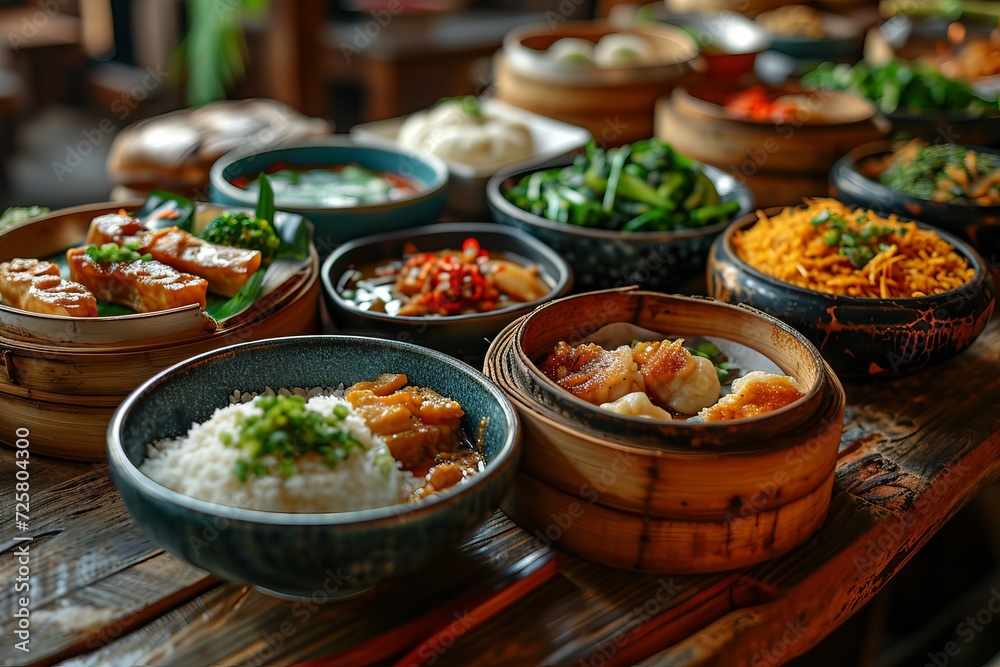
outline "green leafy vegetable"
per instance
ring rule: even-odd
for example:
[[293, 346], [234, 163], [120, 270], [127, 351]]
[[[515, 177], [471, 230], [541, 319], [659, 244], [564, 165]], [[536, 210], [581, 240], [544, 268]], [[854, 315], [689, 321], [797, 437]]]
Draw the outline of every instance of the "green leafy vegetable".
[[193, 232], [195, 205], [190, 199], [164, 191], [154, 191], [147, 198], [140, 209], [132, 216], [145, 226], [151, 229], [161, 229], [175, 226], [185, 231]]
[[985, 153], [977, 153], [964, 146], [953, 144], [939, 144], [919, 147], [915, 152], [903, 149], [897, 150], [895, 160], [879, 176], [880, 182], [891, 188], [920, 198], [946, 201], [962, 198], [968, 199], [1000, 194], [1000, 179], [989, 173], [1000, 168], [1000, 157]]
[[5, 228], [51, 212], [49, 208], [37, 206], [29, 207], [10, 207], [5, 210], [0, 218], [0, 230]]
[[896, 60], [879, 67], [874, 67], [863, 61], [855, 65], [824, 63], [802, 77], [801, 82], [804, 87], [811, 89], [821, 88], [854, 92], [875, 102], [880, 111], [887, 114], [898, 112], [917, 114], [928, 112], [966, 112], [973, 117], [1000, 112], [1000, 102], [996, 95], [982, 97], [966, 82], [946, 77], [932, 66]]
[[504, 194], [507, 200], [522, 209], [554, 221], [585, 227], [631, 232], [643, 231], [660, 232], [707, 226], [728, 220], [740, 208], [736, 201], [723, 201], [712, 182], [694, 161], [675, 152], [669, 145], [654, 138], [618, 148], [604, 150], [591, 143], [584, 155], [578, 156], [571, 166], [537, 171], [524, 177]]
[[152, 260], [152, 255], [148, 253], [142, 254], [138, 253], [139, 243], [135, 242], [130, 242], [120, 246], [114, 243], [107, 243], [100, 246], [92, 245], [86, 249], [87, 256], [97, 263], [106, 264], [110, 264], [120, 262], [129, 262], [140, 261], [147, 262]]
[[[233, 473], [242, 481], [247, 481], [251, 475], [259, 477], [275, 472], [287, 477], [295, 473], [295, 462], [298, 457], [311, 452], [318, 453], [326, 466], [332, 469], [348, 458], [354, 450], [364, 451], [365, 447], [344, 428], [342, 422], [351, 413], [345, 404], [336, 406], [332, 415], [327, 415], [308, 408], [304, 397], [294, 396], [262, 396], [257, 399], [257, 405], [264, 413], [242, 418], [236, 440], [229, 436], [221, 439], [224, 445], [240, 448], [246, 456], [236, 461]], [[268, 457], [274, 457], [273, 468], [263, 461]]]

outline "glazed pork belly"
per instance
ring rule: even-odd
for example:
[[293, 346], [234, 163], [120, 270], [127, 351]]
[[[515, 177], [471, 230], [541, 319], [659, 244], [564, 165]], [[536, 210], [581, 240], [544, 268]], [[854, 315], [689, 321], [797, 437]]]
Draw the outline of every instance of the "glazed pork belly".
[[133, 243], [140, 254], [150, 253], [155, 260], [180, 271], [206, 279], [212, 292], [228, 297], [234, 296], [261, 266], [262, 257], [259, 251], [213, 244], [176, 227], [159, 230], [149, 230], [133, 218], [119, 213], [96, 217], [92, 222], [87, 237], [87, 244], [99, 246], [108, 243], [123, 245]]
[[107, 263], [99, 263], [92, 259], [83, 248], [74, 248], [66, 252], [72, 278], [92, 291], [98, 299], [132, 308], [139, 312], [154, 312], [194, 304], [205, 307], [208, 283], [205, 279], [181, 272], [156, 260]]
[[5, 303], [13, 307], [33, 312], [52, 315], [72, 317], [97, 317], [97, 298], [82, 285], [62, 279], [58, 266], [50, 262], [33, 259], [16, 259], [0, 264], [0, 295]]

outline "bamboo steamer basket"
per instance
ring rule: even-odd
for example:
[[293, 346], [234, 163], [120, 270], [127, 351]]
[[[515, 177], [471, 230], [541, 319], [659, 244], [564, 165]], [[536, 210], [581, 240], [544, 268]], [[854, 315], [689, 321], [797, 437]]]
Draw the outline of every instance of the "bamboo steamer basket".
[[[318, 333], [319, 327], [318, 302], [318, 257], [312, 248], [309, 264], [248, 310], [217, 324], [195, 308], [156, 314], [146, 314], [86, 322], [39, 316], [28, 326], [24, 326], [25, 314], [5, 306], [0, 314], [0, 442], [12, 446], [18, 429], [28, 428], [33, 452], [75, 460], [96, 460], [105, 457], [105, 432], [113, 411], [130, 392], [155, 373], [199, 353], [235, 343], [280, 336]], [[141, 200], [69, 208], [28, 222], [0, 234], [0, 262], [17, 256], [44, 257], [82, 242], [91, 218], [102, 214], [140, 206]], [[43, 331], [50, 320], [54, 331]]]
[[[597, 141], [606, 146], [616, 146], [651, 137], [654, 129], [654, 110], [657, 98], [669, 92], [679, 81], [692, 72], [698, 49], [692, 39], [678, 29], [664, 25], [617, 27], [605, 22], [566, 22], [553, 27], [547, 24], [524, 26], [505, 35], [503, 47], [494, 60], [496, 98], [513, 105], [587, 129]], [[594, 42], [611, 33], [627, 33], [641, 37], [651, 44], [657, 57], [655, 65], [631, 68], [556, 68], [544, 58], [544, 50], [561, 38], [572, 37]]]
[[801, 0], [666, 0], [666, 6], [671, 14], [711, 14], [721, 12], [733, 12], [752, 17], [758, 14], [790, 4], [803, 4]]
[[848, 93], [829, 91], [803, 93], [812, 103], [788, 123], [763, 122], [737, 117], [724, 110], [725, 101], [734, 91], [714, 88], [689, 91], [677, 88], [669, 97], [660, 98], [656, 108], [656, 136], [669, 143], [681, 153], [727, 172], [749, 186], [759, 207], [767, 207], [800, 200], [804, 197], [827, 195], [829, 171], [838, 159], [859, 145], [884, 137], [890, 129], [889, 121], [879, 115], [870, 101]]
[[[518, 480], [503, 509], [514, 521], [540, 539], [585, 558], [616, 567], [650, 573], [701, 573], [745, 567], [782, 554], [808, 538], [820, 526], [828, 510], [843, 421], [844, 393], [840, 383], [812, 345], [790, 327], [754, 309], [730, 306], [711, 300], [624, 289], [590, 293], [551, 302], [511, 325], [491, 344], [483, 371], [503, 388], [517, 408], [522, 421], [525, 443]], [[734, 341], [765, 356], [808, 389], [795, 404], [753, 419], [711, 424], [689, 424], [620, 417], [583, 403], [547, 380], [536, 368], [558, 341], [576, 342], [609, 323], [628, 323], [669, 336], [707, 336]]]

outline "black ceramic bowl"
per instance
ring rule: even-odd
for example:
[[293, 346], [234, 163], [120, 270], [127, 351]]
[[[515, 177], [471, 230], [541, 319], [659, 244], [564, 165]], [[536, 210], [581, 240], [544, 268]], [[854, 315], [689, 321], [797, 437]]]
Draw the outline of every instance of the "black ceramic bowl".
[[[943, 294], [909, 298], [879, 299], [833, 295], [799, 287], [766, 275], [750, 266], [737, 256], [732, 244], [733, 232], [753, 225], [757, 220], [755, 213], [736, 221], [717, 239], [710, 252], [708, 270], [709, 294], [722, 301], [746, 304], [779, 318], [803, 334], [814, 344], [837, 373], [847, 377], [866, 377], [904, 373], [951, 358], [969, 346], [985, 327], [994, 309], [994, 284], [983, 259], [967, 244], [948, 233], [935, 230], [944, 240], [953, 245], [975, 270], [975, 275], [967, 284]], [[764, 211], [769, 216], [781, 212], [782, 206]]]
[[1000, 146], [1000, 118], [996, 114], [975, 116], [962, 112], [928, 112], [920, 114], [909, 114], [902, 111], [886, 115], [893, 125], [893, 132], [903, 136], [918, 137], [930, 142], [939, 142], [943, 141], [968, 145]]
[[[552, 221], [524, 210], [507, 201], [504, 194], [525, 176], [540, 169], [536, 167], [498, 173], [487, 184], [487, 201], [495, 221], [526, 231], [559, 253], [571, 266], [578, 291], [619, 287], [636, 284], [650, 290], [681, 291], [693, 278], [700, 279], [707, 253], [714, 238], [724, 230], [728, 221], [700, 228], [669, 232], [622, 232], [581, 227]], [[737, 201], [741, 207], [733, 219], [749, 212], [753, 206], [753, 198], [748, 189], [727, 173], [709, 166], [703, 166], [705, 173], [713, 182], [723, 201]], [[567, 162], [553, 166], [566, 166]]]
[[[565, 260], [533, 237], [520, 231], [491, 223], [449, 223], [421, 227], [406, 231], [369, 236], [342, 245], [325, 260], [321, 273], [324, 299], [331, 317], [340, 330], [417, 343], [461, 358], [479, 363], [493, 337], [508, 324], [543, 303], [567, 294], [573, 285], [573, 274]], [[552, 291], [543, 298], [488, 312], [444, 317], [403, 317], [362, 310], [341, 295], [337, 288], [342, 278], [351, 268], [402, 257], [404, 244], [412, 243], [421, 251], [433, 252], [444, 249], [459, 249], [470, 236], [476, 238], [484, 249], [491, 252], [501, 252], [540, 266], [543, 274], [551, 281]]]
[[[864, 160], [892, 152], [893, 144], [889, 142], [875, 142], [858, 147], [836, 162], [830, 173], [830, 194], [841, 201], [854, 206], [869, 208], [884, 216], [894, 213], [903, 218], [916, 219], [955, 234], [971, 244], [994, 266], [1000, 261], [1000, 205], [988, 206], [933, 201], [912, 196], [890, 188], [862, 174], [858, 169], [858, 164]], [[1000, 156], [1000, 149], [969, 146], [976, 151]], [[1000, 118], [994, 122], [1000, 124]]]

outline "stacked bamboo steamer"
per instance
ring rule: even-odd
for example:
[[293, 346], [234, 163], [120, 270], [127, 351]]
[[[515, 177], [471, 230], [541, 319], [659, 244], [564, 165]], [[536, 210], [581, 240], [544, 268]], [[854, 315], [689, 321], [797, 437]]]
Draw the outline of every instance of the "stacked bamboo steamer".
[[[318, 258], [312, 249], [309, 264], [245, 312], [216, 324], [196, 307], [163, 313], [89, 320], [32, 315], [0, 305], [0, 442], [13, 445], [18, 429], [29, 429], [32, 452], [77, 460], [96, 460], [105, 456], [107, 425], [116, 407], [136, 387], [157, 372], [197, 354], [231, 344], [270, 337], [318, 333]], [[140, 205], [141, 201], [83, 206], [59, 211], [0, 233], [0, 262], [16, 257], [46, 257], [82, 241], [92, 217]]]
[[691, 91], [677, 89], [656, 104], [656, 136], [672, 145], [678, 152], [726, 171], [749, 186], [759, 207], [784, 205], [811, 196], [827, 196], [829, 171], [839, 158], [858, 146], [884, 137], [890, 129], [890, 123], [877, 113], [871, 102], [853, 94], [829, 91], [800, 92], [803, 105], [800, 114], [784, 122], [758, 121], [739, 117], [725, 110], [726, 98], [734, 92], [715, 87]]
[[[815, 349], [801, 335], [778, 321], [749, 308], [734, 307], [708, 300], [629, 290], [614, 290], [571, 297], [547, 304], [508, 327], [492, 344], [483, 371], [503, 388], [518, 410], [524, 430], [524, 444], [518, 480], [503, 509], [518, 524], [539, 539], [586, 558], [612, 566], [649, 573], [696, 573], [742, 568], [782, 554], [807, 539], [821, 525], [829, 506], [844, 411], [844, 393], [837, 379]], [[809, 389], [804, 397], [790, 406], [754, 419], [712, 424], [688, 424], [619, 417], [594, 407], [588, 411], [559, 396], [562, 391], [533, 368], [561, 340], [572, 342], [608, 323], [628, 323], [666, 335], [707, 336], [736, 341], [764, 355]]]
[[[524, 26], [508, 33], [493, 63], [497, 98], [510, 104], [587, 129], [597, 141], [606, 146], [615, 146], [652, 137], [655, 101], [668, 92], [691, 71], [699, 49], [688, 35], [670, 26], [655, 24], [644, 26], [621, 27], [599, 22], [565, 22], [552, 27], [548, 24]], [[608, 34], [623, 33], [642, 39], [651, 46], [655, 61], [645, 66], [626, 68], [558, 68], [545, 58], [544, 51], [561, 38], [573, 38], [596, 42]]]

